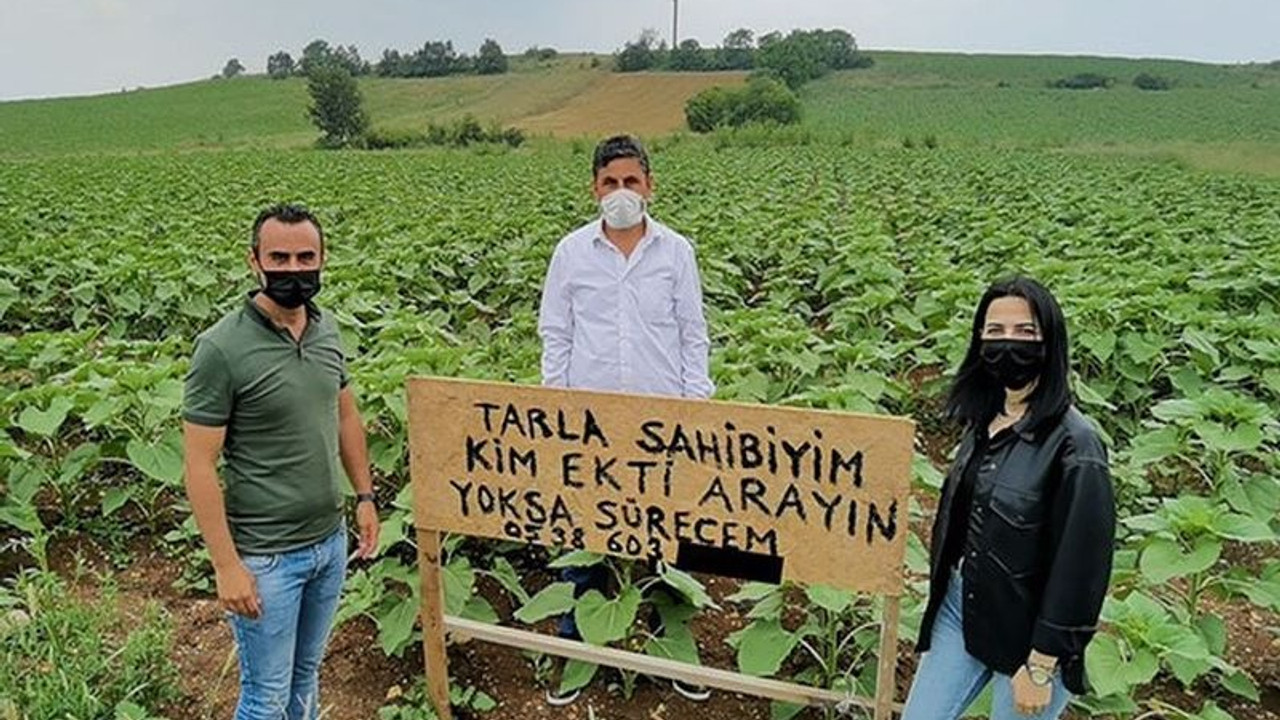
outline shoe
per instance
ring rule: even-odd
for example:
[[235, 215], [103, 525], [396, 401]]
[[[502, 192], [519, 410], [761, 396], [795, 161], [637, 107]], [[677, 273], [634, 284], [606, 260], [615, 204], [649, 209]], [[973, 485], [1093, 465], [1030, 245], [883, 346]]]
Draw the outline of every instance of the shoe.
[[672, 680], [673, 689], [680, 695], [688, 700], [695, 702], [704, 702], [710, 699], [711, 693], [709, 689], [704, 686], [687, 684], [678, 680]]
[[572, 704], [577, 701], [581, 694], [581, 690], [574, 690], [568, 693], [561, 694], [557, 691], [553, 691], [548, 689], [545, 694], [545, 701], [549, 706], [556, 707], [564, 707]]

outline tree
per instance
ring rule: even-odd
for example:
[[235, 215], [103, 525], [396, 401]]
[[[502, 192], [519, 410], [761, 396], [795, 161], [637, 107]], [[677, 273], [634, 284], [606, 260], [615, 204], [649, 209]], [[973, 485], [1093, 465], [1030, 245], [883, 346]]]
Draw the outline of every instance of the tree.
[[323, 134], [320, 144], [326, 147], [343, 147], [361, 139], [368, 127], [368, 121], [362, 107], [362, 98], [355, 79], [347, 69], [335, 63], [316, 66], [308, 75], [308, 92], [312, 101], [308, 111], [311, 120]]
[[707, 69], [708, 65], [706, 56], [697, 40], [690, 38], [681, 42], [677, 48], [671, 51], [669, 61], [669, 68], [674, 71], [699, 71]]
[[494, 39], [486, 39], [480, 48], [478, 56], [475, 61], [475, 70], [482, 75], [490, 75], [503, 74], [508, 71], [508, 60], [501, 46]]
[[755, 44], [754, 33], [749, 29], [744, 28], [733, 31], [725, 37], [722, 45], [717, 54], [717, 65], [720, 70], [749, 70], [754, 66]]
[[765, 76], [753, 77], [743, 88], [713, 87], [694, 96], [686, 105], [686, 118], [691, 131], [705, 133], [720, 127], [739, 127], [754, 123], [793, 124], [800, 121], [800, 103], [795, 93], [778, 80]]
[[332, 53], [332, 60], [347, 69], [349, 73], [356, 77], [369, 73], [369, 64], [363, 61], [356, 46], [354, 44], [345, 46], [338, 46]]
[[411, 63], [413, 76], [438, 77], [446, 76], [454, 72], [457, 57], [451, 41], [430, 41], [414, 54]]
[[221, 73], [222, 77], [228, 79], [236, 77], [243, 73], [245, 69], [238, 59], [234, 58], [228, 60]]
[[334, 53], [327, 41], [320, 39], [315, 39], [304, 48], [298, 67], [302, 73], [309, 76], [320, 67], [334, 62]]
[[385, 49], [382, 56], [375, 68], [376, 74], [383, 77], [406, 77], [410, 75], [411, 58], [403, 57], [399, 51], [392, 49]]
[[296, 69], [294, 60], [288, 52], [284, 51], [280, 51], [268, 57], [267, 64], [267, 72], [269, 76], [274, 79], [280, 79], [287, 78], [294, 74]]
[[834, 70], [868, 67], [872, 64], [872, 59], [858, 53], [854, 37], [845, 30], [830, 30], [794, 31], [784, 37], [776, 32], [760, 38], [755, 67], [768, 69], [782, 79], [793, 90]]
[[657, 65], [661, 54], [665, 49], [665, 44], [660, 43], [656, 31], [647, 28], [641, 34], [637, 40], [627, 43], [616, 57], [615, 67], [618, 72], [637, 72], [651, 69]]

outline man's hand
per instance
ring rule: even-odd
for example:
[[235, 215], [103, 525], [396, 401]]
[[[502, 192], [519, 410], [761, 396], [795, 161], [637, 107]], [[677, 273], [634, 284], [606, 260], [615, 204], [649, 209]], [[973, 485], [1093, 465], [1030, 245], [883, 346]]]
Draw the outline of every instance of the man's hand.
[[377, 552], [380, 525], [375, 504], [368, 502], [357, 503], [356, 515], [359, 538], [359, 545], [357, 551], [357, 557], [364, 559], [372, 558]]
[[232, 565], [216, 571], [216, 581], [217, 593], [220, 603], [225, 610], [252, 619], [258, 618], [261, 613], [261, 607], [254, 577], [242, 563], [238, 561]]
[[1042, 686], [1034, 683], [1030, 677], [1025, 664], [1012, 679], [1012, 691], [1014, 706], [1019, 714], [1025, 716], [1036, 716], [1043, 712], [1051, 700], [1054, 687], [1052, 682]]

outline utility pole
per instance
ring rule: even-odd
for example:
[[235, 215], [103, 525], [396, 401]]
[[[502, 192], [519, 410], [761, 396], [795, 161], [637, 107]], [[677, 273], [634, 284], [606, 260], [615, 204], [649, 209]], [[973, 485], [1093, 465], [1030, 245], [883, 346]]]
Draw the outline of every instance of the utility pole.
[[678, 48], [679, 42], [679, 36], [678, 32], [679, 22], [679, 0], [673, 0], [673, 6], [672, 39], [672, 50]]

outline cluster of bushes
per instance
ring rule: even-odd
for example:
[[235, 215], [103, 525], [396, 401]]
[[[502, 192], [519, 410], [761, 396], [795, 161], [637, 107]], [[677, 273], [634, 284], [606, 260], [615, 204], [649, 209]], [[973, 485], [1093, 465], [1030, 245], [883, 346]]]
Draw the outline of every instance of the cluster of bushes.
[[1073, 90], [1094, 89], [1105, 89], [1110, 87], [1115, 83], [1114, 78], [1095, 73], [1081, 73], [1067, 77], [1048, 81], [1048, 87], [1056, 89], [1069, 89]]
[[484, 127], [476, 118], [469, 115], [451, 123], [443, 124], [429, 123], [425, 132], [406, 130], [372, 130], [364, 133], [362, 146], [371, 150], [390, 149], [401, 149], [432, 146], [463, 147], [488, 144], [520, 147], [526, 140], [524, 133], [518, 128], [502, 126], [496, 123]]
[[[1114, 78], [1095, 73], [1081, 73], [1074, 75], [1050, 81], [1046, 84], [1051, 88], [1077, 90], [1090, 89], [1106, 89], [1111, 87], [1116, 83]], [[1163, 91], [1172, 89], [1173, 85], [1172, 81], [1167, 78], [1144, 72], [1137, 75], [1133, 80], [1132, 85], [1140, 90], [1155, 91]]]
[[845, 30], [796, 30], [786, 35], [775, 31], [756, 39], [753, 30], [739, 29], [727, 35], [720, 47], [703, 48], [696, 39], [688, 39], [671, 49], [651, 30], [644, 31], [637, 40], [627, 43], [615, 56], [615, 69], [621, 73], [651, 70], [682, 71], [718, 71], [764, 69], [772, 72], [794, 89], [806, 82], [836, 70], [871, 67], [873, 59], [859, 52], [854, 37]]
[[1139, 89], [1150, 91], [1163, 91], [1172, 89], [1173, 83], [1168, 79], [1163, 77], [1150, 74], [1144, 72], [1137, 75], [1133, 81], [1133, 85]]
[[787, 125], [800, 122], [800, 103], [796, 94], [780, 81], [766, 75], [756, 75], [751, 78], [745, 86], [740, 88], [718, 87], [710, 88], [696, 95], [687, 102], [685, 109], [686, 119], [690, 129], [698, 133], [705, 133], [722, 128], [737, 128], [756, 123]]
[[437, 77], [462, 74], [474, 74], [489, 75], [506, 73], [509, 68], [508, 59], [502, 48], [495, 40], [487, 39], [481, 46], [476, 56], [456, 52], [451, 41], [429, 41], [415, 51], [403, 53], [394, 49], [384, 50], [382, 57], [376, 64], [362, 59], [356, 45], [330, 46], [326, 40], [318, 39], [308, 44], [297, 61], [286, 51], [280, 51], [268, 57], [267, 70], [270, 77], [280, 79], [301, 75], [310, 76], [321, 67], [340, 67], [353, 76], [373, 74], [385, 77]]

